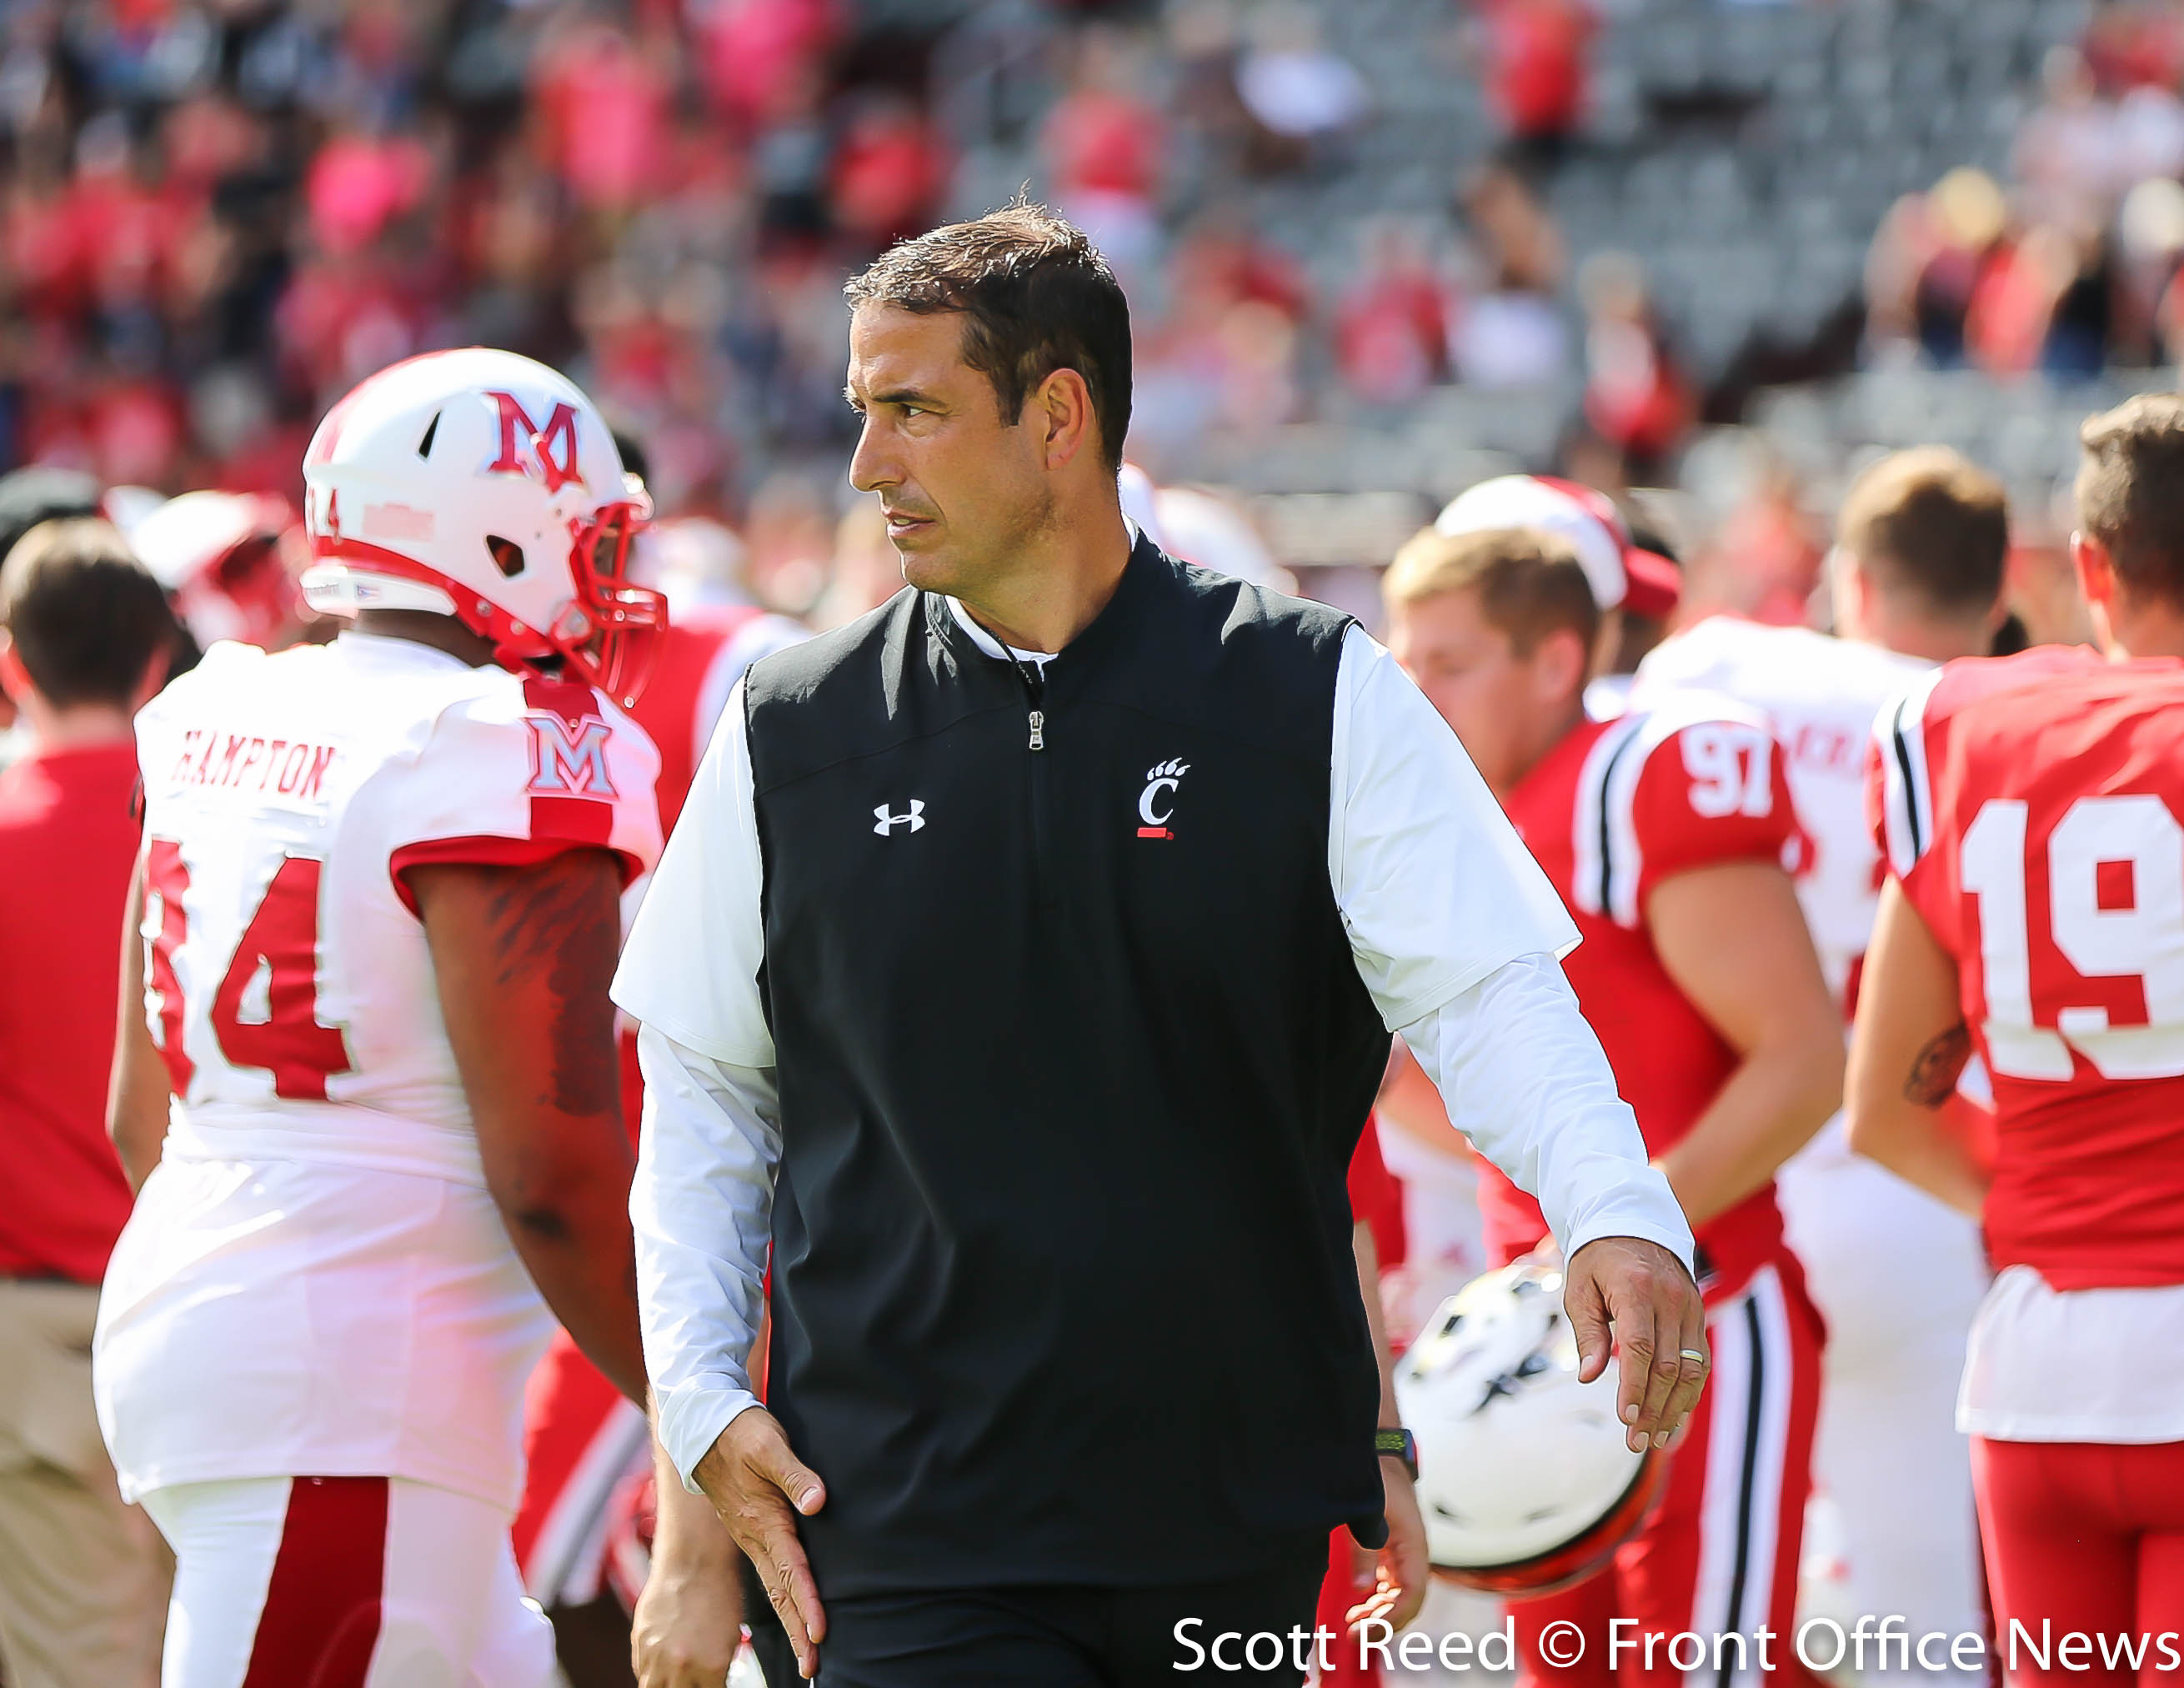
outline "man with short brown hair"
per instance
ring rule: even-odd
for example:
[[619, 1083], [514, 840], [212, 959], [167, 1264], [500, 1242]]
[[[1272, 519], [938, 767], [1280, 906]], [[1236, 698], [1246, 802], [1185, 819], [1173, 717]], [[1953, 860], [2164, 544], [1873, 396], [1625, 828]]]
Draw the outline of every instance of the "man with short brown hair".
[[0, 592], [0, 685], [22, 711], [32, 748], [0, 776], [0, 1673], [18, 1688], [147, 1688], [157, 1680], [170, 1561], [149, 1518], [121, 1501], [95, 1417], [89, 1360], [101, 1276], [131, 1206], [131, 1192], [105, 1132], [105, 1093], [116, 1025], [116, 950], [138, 838], [130, 805], [136, 771], [131, 720], [163, 682], [177, 632], [159, 588], [104, 521], [81, 517], [35, 526], [7, 556]]
[[2118, 582], [2136, 596], [2184, 601], [2184, 393], [2147, 393], [2089, 418], [2080, 430], [2083, 455], [2075, 487], [2081, 533], [2103, 548]]
[[1421, 530], [1399, 550], [1382, 580], [1383, 596], [1390, 604], [1405, 605], [1448, 592], [1474, 588], [1489, 617], [1507, 634], [1518, 655], [1528, 655], [1541, 638], [1561, 628], [1580, 632], [1589, 652], [1595, 645], [1602, 613], [1576, 552], [1566, 539], [1538, 528], [1517, 527], [1447, 534], [1435, 529]]
[[[34, 527], [48, 521], [98, 515], [101, 492], [96, 478], [80, 471], [35, 464], [0, 476], [0, 571], [17, 543]], [[18, 712], [14, 703], [0, 688], [0, 768], [27, 749], [27, 733], [17, 730]]]
[[1854, 481], [1841, 506], [1830, 571], [1836, 630], [1844, 636], [1934, 661], [1986, 650], [2003, 615], [2000, 595], [2009, 540], [2006, 498], [2000, 484], [1956, 450], [1933, 445], [1899, 451], [1880, 460]]
[[[715, 738], [626, 950], [615, 997], [638, 1021], [648, 1104], [633, 1203], [647, 1354], [671, 1474], [705, 1491], [758, 1567], [803, 1668], [834, 1688], [1147, 1688], [1208, 1663], [1231, 1679], [1295, 1685], [1333, 1528], [1388, 1547], [1373, 1611], [1400, 1624], [1424, 1598], [1424, 1539], [1388, 1379], [1376, 1375], [1345, 1176], [1399, 1025], [1489, 1154], [1539, 1189], [1569, 1254], [1568, 1302], [1590, 1376], [1621, 1339], [1625, 1438], [1663, 1445], [1699, 1393], [1708, 1359], [1685, 1228], [1555, 965], [1569, 926], [1446, 728], [1381, 649], [1341, 614], [1178, 563], [1123, 520], [1116, 476], [1129, 407], [1128, 308], [1108, 265], [1067, 223], [1025, 205], [905, 242], [850, 285], [848, 397], [862, 421], [850, 478], [878, 498], [910, 588], [868, 616], [752, 666]], [[773, 1340], [764, 1407], [747, 1373], [771, 1239]]]

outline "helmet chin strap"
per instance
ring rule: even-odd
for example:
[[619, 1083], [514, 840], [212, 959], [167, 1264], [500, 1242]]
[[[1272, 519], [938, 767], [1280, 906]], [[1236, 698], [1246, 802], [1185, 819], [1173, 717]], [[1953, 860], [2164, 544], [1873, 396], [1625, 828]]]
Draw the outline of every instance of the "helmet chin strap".
[[539, 671], [539, 659], [525, 654], [505, 643], [495, 643], [493, 653], [493, 660], [498, 666], [517, 674], [534, 673]]

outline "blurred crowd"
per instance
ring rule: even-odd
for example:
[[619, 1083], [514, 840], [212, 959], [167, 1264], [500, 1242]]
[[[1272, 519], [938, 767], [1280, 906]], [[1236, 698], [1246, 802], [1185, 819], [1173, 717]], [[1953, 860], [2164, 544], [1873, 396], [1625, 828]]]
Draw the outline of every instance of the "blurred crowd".
[[1942, 368], [1970, 365], [2003, 377], [2038, 370], [2059, 379], [2087, 378], [2112, 365], [2175, 365], [2184, 348], [2184, 7], [2173, 0], [2127, 0], [2096, 8], [2081, 40], [2048, 52], [2036, 103], [2020, 131], [2007, 183], [1970, 166], [1950, 170], [1930, 190], [1900, 199], [1875, 233], [1867, 280], [1872, 354], [1881, 359], [1914, 357]]
[[949, 180], [949, 154], [910, 86], [852, 58], [851, 8], [833, 0], [649, 0], [616, 8], [477, 0], [359, 0], [327, 5], [118, 0], [109, 5], [21, 3], [6, 8], [0, 106], [5, 132], [6, 330], [0, 343], [0, 460], [82, 466], [109, 482], [292, 493], [309, 421], [364, 374], [419, 349], [474, 342], [507, 346], [572, 369], [651, 444], [655, 485], [670, 507], [717, 508], [740, 493], [739, 462], [758, 443], [823, 445], [840, 435], [838, 275], [897, 233], [930, 223]]
[[[1370, 217], [1316, 248], [1277, 214], [1286, 182], [1323, 189], [1368, 170], [1376, 91], [1306, 0], [1022, 0], [903, 5], [840, 0], [16, 0], [0, 8], [0, 465], [47, 464], [160, 495], [209, 487], [293, 504], [309, 421], [364, 374], [417, 350], [477, 342], [518, 349], [568, 370], [644, 448], [663, 526], [656, 549], [683, 577], [728, 582], [773, 607], [825, 622], [863, 603], [883, 543], [847, 505], [840, 278], [894, 237], [1028, 187], [1092, 232], [1129, 287], [1139, 341], [1132, 455], [1161, 480], [1190, 478], [1209, 439], [1271, 437], [1291, 423], [1396, 427], [1442, 388], [1556, 396], [1565, 425], [1548, 467], [1612, 489], [1688, 479], [1685, 453], [1723, 403], [1657, 309], [1635, 258], [1583, 248], [1551, 210], [1557, 173], [1584, 148], [1603, 24], [1630, 0], [1440, 0], [1416, 10], [1415, 47], [1488, 115], [1491, 149], [1432, 160], [1439, 204]], [[2006, 181], [1966, 167], [1897, 203], [1875, 235], [1868, 269], [1868, 360], [2066, 376], [2184, 354], [2184, 0], [2106, 0], [2077, 42], [2051, 54]], [[1713, 521], [1743, 559], [1725, 596], [1788, 617], [1811, 588], [1819, 549], [1796, 489], [1769, 471]]]
[[1563, 242], [1526, 179], [1580, 121], [1593, 16], [1586, 0], [1473, 0], [1420, 21], [1421, 47], [1485, 84], [1516, 164], [1451, 164], [1450, 216], [1373, 224], [1340, 280], [1314, 287], [1303, 255], [1255, 231], [1237, 187], [1342, 170], [1347, 141], [1372, 120], [1372, 91], [1295, 0], [887, 9], [838, 0], [20, 0], [0, 12], [0, 468], [43, 462], [170, 493], [199, 487], [293, 498], [309, 421], [362, 375], [412, 352], [474, 341], [515, 348], [567, 369], [646, 443], [660, 508], [732, 518], [807, 610], [823, 586], [805, 550], [836, 511], [831, 467], [850, 420], [839, 400], [840, 276], [893, 237], [958, 208], [964, 145], [1015, 124], [1034, 188], [1089, 230], [1128, 280], [1140, 319], [1139, 451], [1154, 460], [1212, 427], [1253, 431], [1351, 405], [1396, 407], [1441, 381], [1502, 387], [1557, 381], [1589, 365], [1595, 425], [1646, 460], [1674, 446], [1690, 405], [1626, 270], [1587, 277], [1585, 327], [1569, 318]]

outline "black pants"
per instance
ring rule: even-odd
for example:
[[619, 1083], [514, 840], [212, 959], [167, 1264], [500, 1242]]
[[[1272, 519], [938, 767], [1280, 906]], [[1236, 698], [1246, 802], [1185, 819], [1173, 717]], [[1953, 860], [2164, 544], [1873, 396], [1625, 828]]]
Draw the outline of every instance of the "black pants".
[[[1141, 1588], [1039, 1585], [825, 1597], [828, 1624], [816, 1688], [1182, 1688], [1192, 1683], [1295, 1685], [1304, 1680], [1291, 1630], [1303, 1631], [1306, 1661], [1328, 1553], [1323, 1538], [1284, 1555], [1273, 1568], [1231, 1580]], [[769, 1688], [800, 1688], [795, 1659], [754, 1571], [745, 1564], [747, 1617]]]

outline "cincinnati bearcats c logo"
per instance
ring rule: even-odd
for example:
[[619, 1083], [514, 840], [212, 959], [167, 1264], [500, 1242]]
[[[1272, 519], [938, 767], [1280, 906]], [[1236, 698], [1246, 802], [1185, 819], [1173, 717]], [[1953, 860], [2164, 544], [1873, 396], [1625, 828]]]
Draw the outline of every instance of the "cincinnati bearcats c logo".
[[1173, 812], [1173, 796], [1178, 791], [1182, 778], [1189, 771], [1189, 765], [1178, 759], [1161, 762], [1148, 771], [1147, 782], [1139, 798], [1138, 811], [1142, 823], [1137, 833], [1139, 838], [1172, 838], [1174, 835], [1167, 825]]

